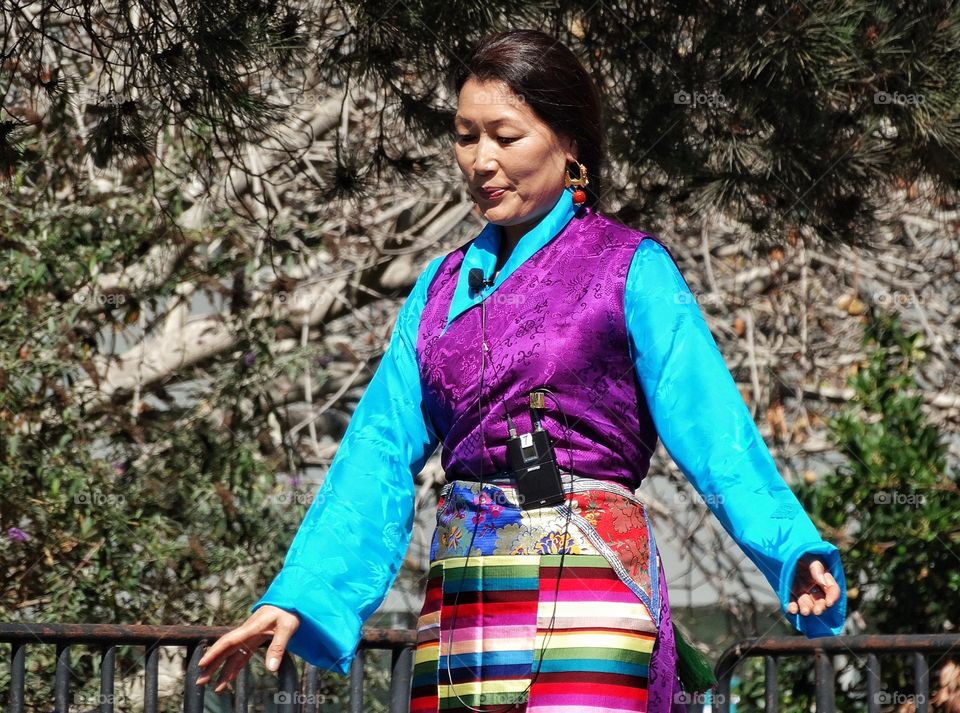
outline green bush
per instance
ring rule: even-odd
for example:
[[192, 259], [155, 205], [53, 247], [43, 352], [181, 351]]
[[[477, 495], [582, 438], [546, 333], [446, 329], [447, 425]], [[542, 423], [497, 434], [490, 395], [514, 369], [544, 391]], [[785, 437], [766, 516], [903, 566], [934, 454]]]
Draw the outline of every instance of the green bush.
[[[937, 428], [926, 421], [914, 374], [925, 357], [921, 335], [905, 332], [897, 317], [882, 313], [868, 313], [863, 342], [868, 357], [848, 380], [855, 393], [850, 404], [829, 423], [832, 441], [846, 461], [831, 473], [811, 483], [801, 482], [796, 487], [797, 495], [818, 526], [841, 550], [849, 588], [848, 613], [857, 612], [867, 634], [943, 633], [960, 621], [960, 529], [957, 473], [948, 469], [947, 449]], [[784, 658], [779, 667], [780, 693], [784, 711], [812, 711], [815, 695], [811, 658]], [[904, 656], [881, 658], [881, 691], [894, 699], [906, 700], [913, 695], [912, 660]], [[865, 657], [848, 656], [836, 674], [856, 683], [851, 689], [837, 691], [837, 710], [853, 710], [865, 706]], [[763, 660], [757, 659], [744, 663], [741, 708], [746, 711], [763, 709]], [[931, 686], [935, 681], [935, 669], [931, 669]]]

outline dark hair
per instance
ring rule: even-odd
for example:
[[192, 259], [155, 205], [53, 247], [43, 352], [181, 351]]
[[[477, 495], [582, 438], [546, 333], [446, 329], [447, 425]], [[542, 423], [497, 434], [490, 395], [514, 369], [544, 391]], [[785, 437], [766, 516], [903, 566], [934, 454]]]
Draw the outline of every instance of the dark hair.
[[[459, 63], [453, 74], [454, 90], [456, 95], [471, 76], [481, 81], [501, 80], [530, 107], [533, 112], [560, 136], [574, 139], [577, 143], [577, 159], [587, 167], [589, 183], [586, 188], [587, 202], [596, 209], [602, 194], [602, 173], [606, 150], [599, 91], [596, 84], [574, 53], [556, 38], [539, 30], [520, 29], [494, 33], [479, 40], [466, 64]], [[577, 177], [577, 168], [571, 164], [571, 177]]]

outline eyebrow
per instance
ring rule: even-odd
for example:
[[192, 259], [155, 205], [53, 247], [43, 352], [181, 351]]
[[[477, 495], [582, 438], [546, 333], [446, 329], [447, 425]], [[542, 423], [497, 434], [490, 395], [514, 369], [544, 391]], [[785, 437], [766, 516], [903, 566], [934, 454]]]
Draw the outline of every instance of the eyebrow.
[[[508, 117], [503, 117], [494, 119], [487, 123], [491, 125], [498, 125], [504, 123], [508, 123], [515, 122], [515, 119]], [[456, 114], [454, 118], [454, 126], [458, 121], [470, 125], [476, 123], [458, 114]]]

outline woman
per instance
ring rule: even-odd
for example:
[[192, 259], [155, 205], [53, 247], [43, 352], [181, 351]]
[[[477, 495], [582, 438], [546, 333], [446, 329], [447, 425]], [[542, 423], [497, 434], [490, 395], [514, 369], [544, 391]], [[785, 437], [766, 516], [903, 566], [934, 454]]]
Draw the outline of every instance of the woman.
[[440, 496], [425, 603], [419, 621], [411, 710], [667, 711], [684, 709], [664, 573], [645, 510], [635, 494], [659, 439], [734, 539], [769, 580], [792, 624], [808, 636], [838, 634], [845, 620], [846, 586], [837, 548], [823, 540], [779, 475], [683, 277], [666, 248], [656, 239], [597, 213], [604, 150], [598, 90], [572, 52], [544, 32], [521, 30], [488, 36], [456, 79], [455, 155], [470, 191], [488, 225], [469, 243], [430, 262], [401, 309], [387, 351], [356, 410], [332, 465], [288, 552], [283, 568], [244, 624], [217, 641], [203, 656], [201, 684], [223, 663], [218, 691], [233, 679], [254, 650], [269, 638], [268, 668], [275, 670], [285, 649], [321, 667], [347, 673], [365, 619], [378, 608], [396, 575], [411, 536], [415, 476], [439, 444], [447, 482]]

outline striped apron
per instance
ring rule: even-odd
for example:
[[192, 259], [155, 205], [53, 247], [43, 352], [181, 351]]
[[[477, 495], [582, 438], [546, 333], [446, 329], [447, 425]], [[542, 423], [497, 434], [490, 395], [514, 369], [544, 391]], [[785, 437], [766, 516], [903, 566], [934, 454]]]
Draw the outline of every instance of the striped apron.
[[501, 478], [486, 482], [452, 481], [441, 490], [424, 604], [418, 621], [411, 712], [460, 711], [555, 713], [602, 711], [621, 713], [647, 711], [649, 668], [660, 625], [661, 566], [643, 503], [623, 485], [565, 474], [566, 504], [525, 510], [519, 507], [518, 493], [509, 480]]

